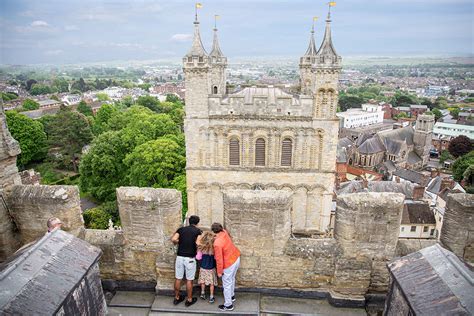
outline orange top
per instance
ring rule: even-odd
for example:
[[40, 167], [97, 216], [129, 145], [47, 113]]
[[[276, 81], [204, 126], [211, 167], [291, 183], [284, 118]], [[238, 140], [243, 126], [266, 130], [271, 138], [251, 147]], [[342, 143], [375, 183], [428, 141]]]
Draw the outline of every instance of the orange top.
[[240, 256], [240, 252], [238, 249], [233, 243], [229, 235], [226, 230], [222, 230], [224, 231], [218, 233], [214, 242], [214, 256], [216, 261], [217, 269], [217, 275], [223, 275], [223, 270], [229, 267], [236, 262], [236, 261]]

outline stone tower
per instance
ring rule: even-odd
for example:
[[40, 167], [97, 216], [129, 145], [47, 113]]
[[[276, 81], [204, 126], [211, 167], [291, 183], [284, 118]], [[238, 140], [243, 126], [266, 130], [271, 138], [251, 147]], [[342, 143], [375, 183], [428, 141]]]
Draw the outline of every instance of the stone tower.
[[338, 86], [339, 76], [341, 69], [341, 57], [337, 54], [332, 42], [331, 33], [331, 23], [330, 14], [329, 12], [326, 21], [326, 27], [324, 37], [316, 56], [316, 62], [314, 67], [316, 91], [314, 97], [314, 107], [313, 118], [336, 118], [336, 112], [338, 100]]
[[211, 91], [210, 94], [217, 95], [226, 95], [226, 76], [225, 74], [227, 66], [227, 58], [223, 54], [221, 50], [219, 45], [217, 31], [216, 26], [213, 30], [214, 34], [212, 49], [210, 55], [209, 55], [211, 67], [210, 76]]
[[204, 118], [208, 116], [208, 96], [211, 92], [210, 80], [210, 69], [211, 65], [209, 56], [203, 46], [201, 39], [199, 27], [199, 22], [196, 17], [194, 24], [194, 36], [192, 46], [188, 53], [183, 58], [183, 68], [185, 76], [185, 89], [186, 111], [186, 117]]
[[17, 155], [19, 155], [21, 151], [18, 143], [11, 135], [7, 127], [6, 122], [6, 117], [4, 112], [3, 105], [2, 101], [0, 99], [0, 193], [3, 189], [8, 190], [12, 186], [17, 184], [21, 184], [21, 181], [16, 163], [17, 159]]
[[301, 93], [304, 95], [312, 95], [314, 92], [314, 86], [315, 80], [313, 70], [313, 66], [316, 61], [316, 56], [317, 52], [315, 43], [314, 32], [314, 22], [313, 24], [310, 37], [309, 45], [304, 55], [300, 59], [299, 67], [300, 71], [300, 77]]
[[434, 124], [434, 116], [427, 114], [421, 114], [417, 116], [414, 137], [413, 135], [414, 148], [415, 152], [423, 159], [423, 165], [427, 164], [429, 157], [429, 152], [431, 147], [432, 141], [432, 135]]

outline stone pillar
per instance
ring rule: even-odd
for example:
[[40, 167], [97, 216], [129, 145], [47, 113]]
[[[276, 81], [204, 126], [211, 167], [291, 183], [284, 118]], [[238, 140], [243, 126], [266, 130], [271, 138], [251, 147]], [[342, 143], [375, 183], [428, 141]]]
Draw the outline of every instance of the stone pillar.
[[345, 194], [337, 196], [337, 204], [335, 228], [335, 237], [342, 252], [336, 261], [335, 286], [334, 291], [346, 295], [363, 295], [369, 290], [376, 292], [386, 292], [389, 282], [389, 276], [385, 265], [394, 257], [398, 239], [400, 223], [403, 210], [404, 195], [399, 193], [382, 193], [368, 192], [362, 193]]
[[160, 189], [129, 187], [119, 187], [117, 191], [117, 199], [123, 232], [127, 247], [127, 254], [123, 269], [127, 271], [129, 280], [138, 281], [157, 281], [156, 289], [169, 289], [174, 279], [174, 269], [175, 251], [170, 239], [172, 235], [181, 224], [181, 193], [173, 189]]
[[17, 157], [21, 152], [18, 142], [12, 137], [7, 127], [6, 122], [6, 117], [3, 111], [3, 105], [0, 105], [0, 174], [0, 190], [3, 189], [6, 191], [14, 185], [18, 185], [21, 184], [21, 178], [20, 178], [16, 164]]
[[22, 244], [31, 242], [43, 236], [47, 231], [47, 220], [52, 217], [58, 217], [63, 223], [62, 229], [76, 236], [82, 237], [84, 232], [84, 224], [81, 212], [79, 190], [77, 186], [59, 186], [37, 185], [21, 185], [14, 186], [8, 198], [8, 204], [10, 208], [12, 216], [20, 232]]
[[446, 208], [443, 220], [443, 225], [441, 229], [440, 241], [443, 246], [468, 262], [474, 263], [474, 195], [466, 193], [457, 193], [455, 194], [449, 194], [447, 201]]

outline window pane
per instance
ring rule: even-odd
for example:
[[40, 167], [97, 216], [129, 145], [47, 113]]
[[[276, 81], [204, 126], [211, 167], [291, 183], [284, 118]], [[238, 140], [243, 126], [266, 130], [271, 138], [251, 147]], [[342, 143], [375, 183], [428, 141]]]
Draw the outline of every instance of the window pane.
[[239, 140], [237, 139], [231, 139], [229, 143], [229, 165], [240, 165], [240, 149]]
[[411, 226], [411, 232], [415, 232], [416, 230], [416, 226]]
[[255, 165], [258, 166], [265, 166], [265, 140], [261, 138], [257, 139], [255, 147]]
[[292, 140], [287, 138], [283, 140], [282, 145], [281, 162], [281, 166], [291, 166], [292, 162]]

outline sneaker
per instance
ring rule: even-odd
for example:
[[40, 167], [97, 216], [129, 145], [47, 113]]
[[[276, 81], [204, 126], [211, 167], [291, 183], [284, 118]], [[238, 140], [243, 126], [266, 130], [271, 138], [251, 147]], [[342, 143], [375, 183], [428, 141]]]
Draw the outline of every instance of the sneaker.
[[185, 298], [184, 296], [180, 296], [179, 299], [174, 298], [173, 304], [176, 305], [177, 305], [186, 299]]
[[214, 297], [210, 297], [209, 299], [209, 303], [212, 304], [215, 302], [215, 298]]
[[201, 299], [206, 300], [206, 296], [205, 293], [201, 293], [200, 297]]
[[197, 298], [193, 297], [191, 301], [186, 300], [185, 305], [187, 307], [188, 307], [196, 303], [197, 302]]
[[236, 299], [235, 295], [231, 297], [232, 302], [235, 302], [236, 300]]
[[234, 310], [234, 305], [227, 306], [223, 305], [219, 305], [218, 309], [219, 308], [222, 311], [230, 311]]

